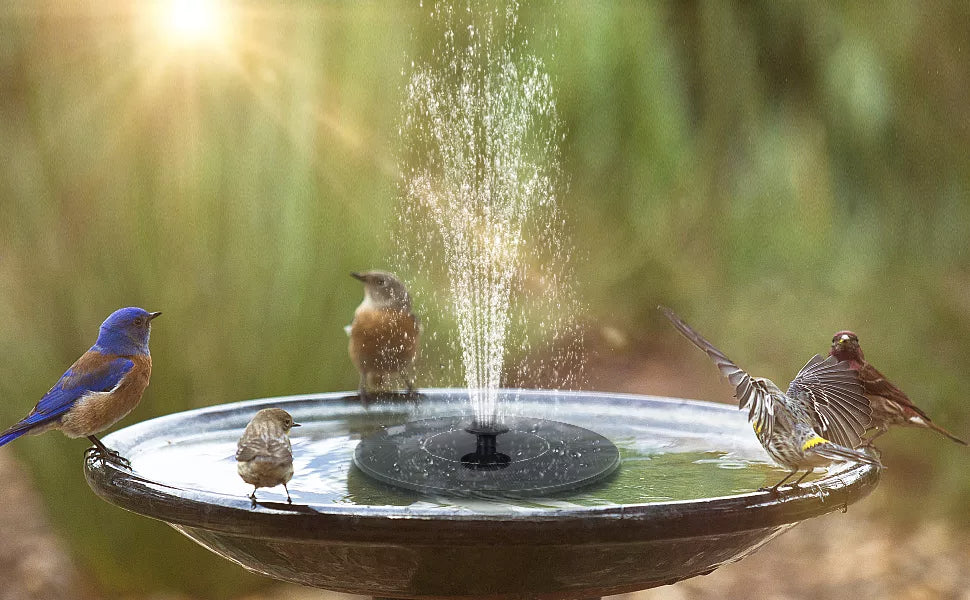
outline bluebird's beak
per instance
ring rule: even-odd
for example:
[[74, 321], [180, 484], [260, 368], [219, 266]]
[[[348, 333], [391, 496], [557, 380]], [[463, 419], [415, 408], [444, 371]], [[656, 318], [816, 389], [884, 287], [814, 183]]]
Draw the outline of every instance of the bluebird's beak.
[[364, 282], [366, 281], [366, 277], [360, 273], [356, 272], [352, 272], [350, 275], [356, 279], [360, 280], [360, 281]]
[[149, 313], [149, 321], [150, 321], [161, 315], [163, 313], [160, 311], [156, 312]]

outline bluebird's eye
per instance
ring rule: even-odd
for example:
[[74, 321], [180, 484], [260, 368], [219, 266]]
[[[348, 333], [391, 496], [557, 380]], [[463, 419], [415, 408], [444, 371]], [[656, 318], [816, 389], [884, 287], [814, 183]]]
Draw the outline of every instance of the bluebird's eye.
[[134, 324], [139, 327], [144, 325], [145, 323], [145, 319], [141, 317], [139, 317], [134, 320]]

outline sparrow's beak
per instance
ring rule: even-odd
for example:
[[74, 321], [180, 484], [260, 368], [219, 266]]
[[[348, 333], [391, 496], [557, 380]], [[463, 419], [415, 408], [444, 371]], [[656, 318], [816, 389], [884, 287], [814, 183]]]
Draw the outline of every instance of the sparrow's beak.
[[163, 313], [160, 311], [156, 312], [149, 313], [149, 321], [150, 321], [161, 315]]
[[366, 278], [363, 274], [356, 272], [352, 272], [350, 275], [356, 279], [360, 280], [358, 281], [366, 282]]

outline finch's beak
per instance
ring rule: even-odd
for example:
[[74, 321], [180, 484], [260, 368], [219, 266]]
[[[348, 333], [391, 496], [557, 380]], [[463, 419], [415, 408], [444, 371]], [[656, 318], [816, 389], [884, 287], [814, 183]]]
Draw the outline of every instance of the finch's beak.
[[290, 426], [293, 427], [299, 427], [302, 425], [298, 423], [294, 423]]
[[160, 311], [156, 312], [149, 313], [149, 321], [150, 321], [161, 315], [163, 313]]
[[350, 275], [356, 279], [360, 280], [358, 281], [366, 282], [366, 278], [363, 274], [356, 272], [352, 272]]

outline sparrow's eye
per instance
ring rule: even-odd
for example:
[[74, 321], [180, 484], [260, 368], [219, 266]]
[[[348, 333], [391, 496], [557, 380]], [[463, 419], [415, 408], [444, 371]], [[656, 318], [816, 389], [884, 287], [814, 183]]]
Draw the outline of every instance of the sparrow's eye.
[[383, 278], [378, 278], [376, 281], [376, 282], [379, 286], [383, 286], [386, 284], [386, 280]]

